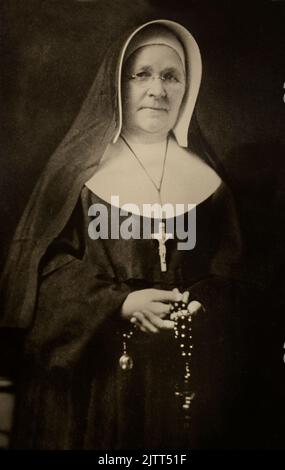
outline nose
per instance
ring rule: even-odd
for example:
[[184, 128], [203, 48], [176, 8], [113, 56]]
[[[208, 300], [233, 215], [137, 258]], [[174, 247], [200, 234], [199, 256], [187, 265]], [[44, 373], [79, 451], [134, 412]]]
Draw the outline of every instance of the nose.
[[148, 88], [148, 95], [151, 96], [158, 97], [162, 97], [166, 96], [166, 91], [165, 89], [163, 80], [162, 80], [158, 77], [153, 77], [150, 84]]

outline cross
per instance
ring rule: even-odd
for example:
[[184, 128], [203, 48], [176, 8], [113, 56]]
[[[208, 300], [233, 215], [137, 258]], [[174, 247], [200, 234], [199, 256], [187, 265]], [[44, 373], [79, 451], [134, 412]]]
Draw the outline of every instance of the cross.
[[158, 249], [160, 258], [160, 262], [161, 272], [165, 272], [167, 271], [166, 258], [166, 248], [165, 244], [168, 239], [173, 238], [173, 234], [169, 233], [171, 234], [166, 233], [165, 228], [165, 222], [160, 222], [159, 225], [159, 229], [158, 233], [156, 233], [152, 234], [152, 239], [153, 239], [157, 240], [159, 244]]

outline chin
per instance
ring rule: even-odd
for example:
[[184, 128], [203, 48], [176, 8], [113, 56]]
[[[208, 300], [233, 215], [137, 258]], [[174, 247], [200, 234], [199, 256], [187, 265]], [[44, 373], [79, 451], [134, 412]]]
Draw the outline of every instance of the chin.
[[145, 133], [154, 134], [164, 134], [168, 133], [168, 130], [165, 130], [165, 128], [159, 128], [153, 127], [149, 126], [151, 127], [146, 127], [142, 129]]
[[161, 121], [157, 122], [158, 121], [153, 121], [151, 122], [144, 122], [143, 125], [140, 126], [141, 130], [148, 133], [160, 133], [158, 134], [164, 133], [168, 133], [169, 129], [169, 127], [164, 125], [163, 126]]

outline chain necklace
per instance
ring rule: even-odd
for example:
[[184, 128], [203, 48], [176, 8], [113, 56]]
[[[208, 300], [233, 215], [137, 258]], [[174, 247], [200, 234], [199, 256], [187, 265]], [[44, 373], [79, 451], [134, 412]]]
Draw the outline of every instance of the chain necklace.
[[159, 183], [158, 186], [142, 162], [129, 143], [123, 135], [121, 133], [121, 137], [124, 142], [133, 155], [136, 159], [139, 164], [158, 193], [159, 199], [160, 204], [162, 205], [161, 196], [161, 189], [165, 171], [167, 153], [168, 151], [168, 138], [167, 138], [165, 151], [163, 161], [162, 171]]
[[[165, 244], [168, 239], [173, 238], [173, 235], [166, 233], [166, 224], [162, 219], [159, 223], [159, 229], [157, 233], [153, 233], [152, 236], [153, 239], [158, 241], [158, 250], [160, 258], [160, 264], [161, 272], [167, 272], [166, 255], [166, 248]], [[121, 137], [125, 144], [137, 161], [152, 184], [156, 190], [158, 194], [160, 206], [162, 207], [161, 193], [161, 189], [165, 172], [166, 160], [168, 149], [168, 144], [169, 140], [167, 137], [165, 153], [163, 161], [163, 165], [161, 177], [158, 186], [139, 158], [124, 136], [121, 133]]]

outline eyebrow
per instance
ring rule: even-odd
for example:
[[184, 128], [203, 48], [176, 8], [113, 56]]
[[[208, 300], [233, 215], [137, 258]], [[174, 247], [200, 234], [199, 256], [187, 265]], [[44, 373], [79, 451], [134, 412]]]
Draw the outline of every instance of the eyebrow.
[[180, 75], [185, 76], [185, 72], [184, 71], [179, 69], [179, 68], [171, 66], [167, 67], [163, 70], [163, 73], [171, 72], [174, 73], [178, 73]]
[[[161, 73], [176, 73], [180, 75], [178, 76], [185, 77], [185, 73], [184, 71], [172, 66], [168, 66], [170, 67], [165, 67], [162, 71], [161, 69]], [[131, 68], [132, 73], [137, 73], [140, 71], [148, 71], [152, 72], [152, 66], [146, 65], [142, 65], [135, 68]]]

